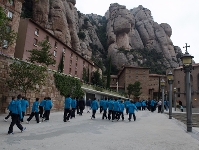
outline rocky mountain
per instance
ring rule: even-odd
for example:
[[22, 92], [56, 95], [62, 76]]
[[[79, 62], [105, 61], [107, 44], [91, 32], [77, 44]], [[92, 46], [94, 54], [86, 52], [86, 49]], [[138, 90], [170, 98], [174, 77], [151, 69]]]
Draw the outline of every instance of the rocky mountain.
[[[94, 14], [88, 14], [86, 15], [77, 10], [75, 6], [76, 2], [75, 0], [38, 0], [36, 1], [32, 1], [32, 18], [47, 30], [87, 59], [91, 59], [102, 66], [105, 66], [108, 55], [111, 56], [112, 64], [116, 66], [118, 70], [124, 65], [128, 65], [150, 67], [154, 67], [159, 68], [151, 72], [158, 73], [162, 73], [162, 70], [169, 67], [178, 67], [180, 62], [181, 64], [180, 57], [182, 53], [179, 47], [174, 46], [170, 38], [172, 34], [172, 30], [169, 24], [165, 23], [158, 24], [158, 23], [154, 21], [150, 10], [141, 6], [129, 10], [124, 6], [115, 3], [110, 5], [109, 9], [105, 14], [105, 16], [101, 16]], [[23, 9], [25, 15], [26, 7], [30, 7], [30, 4], [25, 1]]]

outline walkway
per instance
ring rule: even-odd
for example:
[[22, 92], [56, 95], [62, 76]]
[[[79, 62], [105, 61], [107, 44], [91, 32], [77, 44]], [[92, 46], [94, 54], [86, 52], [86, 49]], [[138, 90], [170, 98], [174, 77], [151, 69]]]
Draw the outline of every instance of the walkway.
[[137, 119], [136, 121], [128, 122], [127, 119], [127, 115], [125, 115], [125, 121], [112, 122], [107, 120], [101, 120], [101, 114], [97, 112], [95, 120], [90, 120], [90, 113], [84, 113], [83, 116], [77, 116], [69, 122], [64, 123], [62, 120], [63, 112], [57, 112], [51, 113], [50, 121], [37, 124], [35, 120], [31, 120], [29, 124], [22, 124], [28, 129], [22, 133], [15, 126], [14, 130], [15, 134], [13, 135], [6, 135], [10, 121], [6, 122], [2, 121], [5, 115], [0, 115], [0, 149], [3, 150], [51, 150], [103, 150], [151, 150], [199, 150], [199, 132], [198, 128], [194, 128], [192, 133], [186, 133], [186, 126], [182, 123], [175, 119], [168, 119], [168, 115], [164, 114], [160, 114], [156, 112], [152, 113], [148, 111], [140, 111], [136, 113]]

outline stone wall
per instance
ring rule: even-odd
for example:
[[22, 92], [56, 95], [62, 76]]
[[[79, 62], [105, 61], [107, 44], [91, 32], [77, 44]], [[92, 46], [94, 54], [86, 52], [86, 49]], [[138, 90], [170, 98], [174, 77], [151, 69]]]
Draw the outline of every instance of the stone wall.
[[[27, 92], [26, 96], [29, 100], [30, 106], [31, 106], [37, 96], [41, 101], [44, 97], [48, 96], [51, 97], [53, 103], [53, 107], [52, 110], [54, 111], [58, 111], [63, 109], [64, 105], [64, 97], [60, 95], [60, 93], [55, 86], [54, 81], [53, 73], [52, 71], [48, 71], [48, 76], [46, 79], [46, 85], [44, 86], [37, 87], [39, 90], [39, 92], [29, 91]], [[6, 85], [6, 80], [9, 76], [8, 73], [9, 65], [15, 61], [17, 61], [17, 60], [11, 57], [0, 55], [0, 111], [1, 113], [5, 113], [6, 112], [6, 108], [8, 105], [10, 101], [12, 96], [16, 96], [19, 94], [25, 95], [19, 91], [15, 91], [9, 90], [7, 86]], [[27, 110], [27, 114], [28, 113], [31, 111], [31, 107], [29, 107]]]

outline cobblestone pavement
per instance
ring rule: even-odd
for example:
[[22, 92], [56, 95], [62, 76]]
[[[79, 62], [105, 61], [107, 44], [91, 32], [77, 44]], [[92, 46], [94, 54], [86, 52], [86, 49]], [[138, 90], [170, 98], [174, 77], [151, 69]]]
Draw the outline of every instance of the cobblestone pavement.
[[[112, 122], [108, 120], [101, 120], [102, 113], [97, 112], [95, 121], [90, 119], [91, 113], [84, 113], [83, 116], [77, 116], [69, 122], [63, 123], [63, 112], [52, 112], [50, 116], [50, 121], [37, 124], [33, 118], [28, 125], [24, 123], [22, 125], [27, 128], [22, 134], [16, 126], [14, 128], [15, 135], [7, 135], [8, 128], [11, 120], [9, 118], [8, 122], [4, 122], [3, 119], [6, 115], [0, 115], [0, 150], [66, 150], [123, 150], [186, 150], [199, 150], [199, 132], [198, 128], [193, 128], [193, 133], [186, 133], [186, 126], [181, 122], [175, 119], [168, 119], [168, 115], [162, 114], [156, 112], [152, 113], [148, 111], [140, 111], [136, 112], [137, 120], [129, 122], [127, 119], [129, 117], [125, 114], [125, 121]], [[26, 121], [27, 116], [25, 116]]]

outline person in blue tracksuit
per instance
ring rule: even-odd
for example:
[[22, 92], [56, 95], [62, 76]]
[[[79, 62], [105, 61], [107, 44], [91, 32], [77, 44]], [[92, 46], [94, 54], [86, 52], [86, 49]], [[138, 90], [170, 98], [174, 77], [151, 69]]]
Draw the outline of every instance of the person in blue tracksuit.
[[150, 103], [151, 107], [151, 112], [154, 112], [155, 108], [155, 101], [152, 99]]
[[46, 97], [40, 102], [39, 107], [39, 114], [40, 118], [43, 118], [44, 112], [44, 108], [46, 101]]
[[20, 119], [22, 118], [22, 113], [20, 99], [21, 101], [21, 95], [18, 95], [17, 98], [17, 100], [12, 101], [11, 105], [12, 117], [12, 121], [9, 128], [8, 133], [9, 134], [14, 134], [13, 131], [13, 127], [16, 123], [17, 127], [21, 130], [22, 133], [26, 128], [27, 127], [23, 127], [20, 123]]
[[120, 107], [119, 103], [115, 97], [115, 102], [114, 100], [113, 105], [112, 118], [112, 122], [116, 119], [118, 119], [118, 116]]
[[95, 115], [96, 111], [97, 111], [99, 106], [97, 101], [95, 97], [91, 104], [92, 114], [91, 119], [93, 119], [94, 118], [95, 120]]
[[71, 111], [72, 107], [71, 106], [72, 100], [70, 96], [71, 95], [67, 95], [66, 99], [65, 100], [64, 114], [64, 122], [70, 122], [69, 119], [71, 115]]
[[22, 97], [21, 104], [22, 111], [22, 115], [23, 119], [22, 117], [21, 122], [23, 122], [23, 120], [25, 113], [26, 110], [29, 105], [28, 101], [26, 97]]
[[127, 116], [128, 114], [128, 109], [127, 105], [130, 104], [130, 100], [128, 99], [127, 100], [126, 99], [124, 103], [125, 107]]
[[31, 119], [35, 116], [37, 123], [41, 123], [39, 120], [39, 98], [36, 98], [35, 102], [34, 102], [32, 107], [32, 111], [29, 117], [26, 122], [27, 123], [29, 123]]
[[145, 110], [146, 106], [146, 101], [144, 100], [141, 102], [142, 110]]
[[108, 119], [110, 120], [111, 119], [111, 115], [113, 110], [113, 102], [111, 98], [110, 98], [108, 102]]
[[76, 103], [76, 98], [74, 98], [73, 100], [72, 98], [71, 105], [72, 111], [71, 109], [71, 114], [70, 118], [72, 119], [73, 116], [75, 119], [75, 113], [77, 102]]
[[102, 119], [106, 118], [107, 120], [107, 114], [108, 102], [106, 97], [104, 101], [103, 99], [102, 107], [103, 111]]
[[122, 121], [124, 121], [124, 112], [123, 114], [125, 106], [124, 105], [123, 101], [120, 102], [120, 107], [119, 111], [118, 120], [120, 119], [120, 115], [122, 117]]
[[129, 108], [129, 116], [128, 120], [131, 121], [132, 115], [133, 113], [134, 122], [136, 119], [136, 117], [134, 111], [136, 110], [137, 112], [137, 108], [133, 102], [132, 100], [130, 104], [129, 103], [127, 107]]
[[49, 121], [50, 111], [53, 105], [50, 97], [47, 97], [44, 107], [45, 113], [45, 117], [44, 115], [45, 119], [44, 121]]
[[91, 101], [90, 99], [87, 99], [86, 102], [87, 113], [90, 113], [89, 109], [90, 111]]
[[16, 96], [15, 98], [13, 95], [12, 99], [7, 108], [9, 110], [9, 114], [4, 118], [4, 122], [5, 120], [7, 123], [7, 119], [12, 115], [12, 105], [11, 105], [13, 101], [15, 101]]

